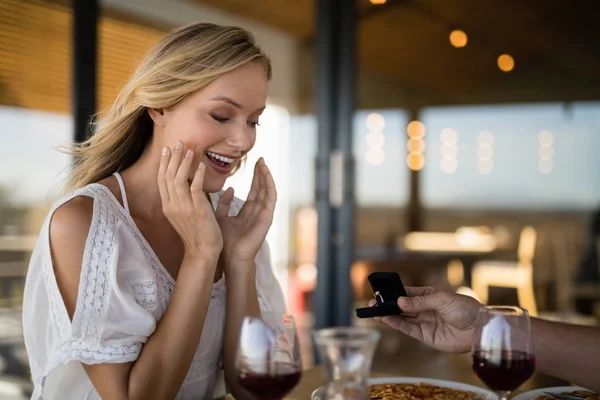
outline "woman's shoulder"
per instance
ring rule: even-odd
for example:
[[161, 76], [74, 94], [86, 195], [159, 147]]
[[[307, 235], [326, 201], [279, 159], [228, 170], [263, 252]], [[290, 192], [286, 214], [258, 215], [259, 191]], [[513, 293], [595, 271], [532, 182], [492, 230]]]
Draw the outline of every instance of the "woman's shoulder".
[[118, 200], [111, 193], [109, 188], [101, 184], [95, 183], [75, 190], [59, 199], [54, 204], [47, 217], [47, 232], [51, 243], [66, 246], [65, 251], [72, 253], [73, 247], [77, 244], [81, 245], [75, 247], [84, 247], [87, 239], [98, 230], [102, 230], [106, 234], [113, 228], [116, 222], [121, 219]]
[[55, 240], [64, 240], [68, 238], [86, 236], [89, 230], [93, 214], [94, 202], [94, 198], [89, 196], [73, 195], [65, 201], [58, 203], [51, 217], [50, 230], [50, 236]]
[[69, 247], [76, 243], [84, 246], [87, 238], [94, 229], [100, 226], [102, 221], [115, 218], [109, 218], [114, 212], [115, 206], [109, 190], [106, 186], [96, 183], [94, 183], [75, 190], [55, 202], [48, 216], [49, 234], [52, 242], [65, 244]]
[[50, 212], [51, 221], [66, 219], [77, 218], [89, 219], [93, 215], [95, 202], [101, 204], [110, 210], [118, 209], [120, 204], [113, 187], [111, 188], [109, 182], [101, 181], [101, 182], [89, 184], [65, 194], [54, 202]]

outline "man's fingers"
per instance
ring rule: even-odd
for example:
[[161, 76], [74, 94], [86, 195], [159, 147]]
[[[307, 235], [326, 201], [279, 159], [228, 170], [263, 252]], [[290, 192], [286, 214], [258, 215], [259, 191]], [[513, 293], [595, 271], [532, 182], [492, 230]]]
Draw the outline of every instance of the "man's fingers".
[[398, 300], [398, 306], [403, 310], [414, 313], [419, 313], [429, 311], [436, 311], [444, 307], [448, 301], [447, 293], [437, 293], [429, 295], [422, 295], [410, 297], [400, 297]]
[[423, 340], [422, 332], [420, 327], [417, 323], [413, 323], [408, 319], [401, 316], [387, 316], [382, 318], [382, 323], [411, 337], [421, 341]]
[[428, 287], [416, 287], [406, 286], [405, 288], [407, 292], [408, 296], [419, 296], [435, 294], [436, 292], [435, 288], [427, 286]]

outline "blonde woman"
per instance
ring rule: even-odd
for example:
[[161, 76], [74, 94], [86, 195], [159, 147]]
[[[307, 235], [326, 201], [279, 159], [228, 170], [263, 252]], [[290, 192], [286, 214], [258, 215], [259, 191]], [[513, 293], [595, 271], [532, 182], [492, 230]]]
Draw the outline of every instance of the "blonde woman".
[[245, 203], [235, 198], [232, 189], [221, 192], [226, 180], [255, 143], [257, 123], [266, 103], [268, 81], [271, 75], [270, 62], [244, 29], [196, 23], [171, 32], [147, 55], [88, 141], [72, 149], [77, 162], [68, 182], [69, 194], [54, 205], [45, 222], [28, 270], [23, 309], [24, 336], [35, 386], [33, 399], [210, 399], [221, 368], [231, 393], [238, 398], [246, 398], [237, 386], [233, 369], [237, 341], [243, 317], [267, 311], [284, 311], [283, 294], [272, 272], [265, 237], [272, 221], [277, 194], [272, 176], [262, 159], [256, 164], [251, 190]]

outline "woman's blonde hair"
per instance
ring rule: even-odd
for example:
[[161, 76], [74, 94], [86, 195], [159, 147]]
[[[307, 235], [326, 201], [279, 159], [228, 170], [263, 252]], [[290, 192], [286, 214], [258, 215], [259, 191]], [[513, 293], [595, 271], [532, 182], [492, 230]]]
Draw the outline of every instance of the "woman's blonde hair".
[[203, 88], [224, 74], [252, 61], [260, 62], [264, 67], [267, 77], [271, 79], [271, 66], [268, 58], [255, 43], [252, 35], [244, 29], [236, 27], [226, 27], [208, 23], [195, 23], [176, 29], [160, 41], [146, 56], [129, 81], [120, 92], [111, 108], [95, 125], [96, 129], [92, 136], [83, 143], [76, 144], [64, 151], [74, 156], [75, 160], [74, 168], [66, 182], [66, 190], [71, 191], [106, 178], [115, 172], [124, 170], [137, 161], [151, 139], [153, 130], [153, 122], [146, 109], [162, 109], [175, 105], [191, 93]]

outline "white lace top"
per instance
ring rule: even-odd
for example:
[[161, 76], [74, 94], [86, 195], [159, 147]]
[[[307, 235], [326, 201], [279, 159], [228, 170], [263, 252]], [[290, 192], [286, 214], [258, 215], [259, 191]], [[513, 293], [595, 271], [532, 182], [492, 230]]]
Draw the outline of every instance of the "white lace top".
[[[148, 337], [153, 333], [168, 305], [175, 283], [137, 227], [129, 214], [125, 191], [119, 176], [124, 203], [123, 207], [106, 186], [92, 183], [55, 203], [43, 226], [30, 262], [25, 285], [23, 309], [23, 330], [34, 386], [32, 399], [63, 400], [100, 399], [81, 364], [120, 363], [135, 361]], [[88, 196], [94, 199], [92, 222], [85, 247], [76, 308], [71, 322], [58, 288], [53, 269], [49, 243], [49, 223], [55, 209], [77, 196]], [[221, 365], [226, 305], [226, 285], [223, 277], [212, 287], [212, 294], [201, 339], [194, 359], [176, 400], [206, 400], [225, 393], [214, 393], [217, 381], [222, 380]], [[256, 281], [259, 304], [262, 311], [273, 310], [284, 311], [284, 297], [272, 270], [268, 246], [265, 242], [258, 255]], [[236, 198], [231, 207], [231, 215], [238, 214], [243, 202]], [[211, 199], [216, 206], [219, 194], [212, 194]]]

